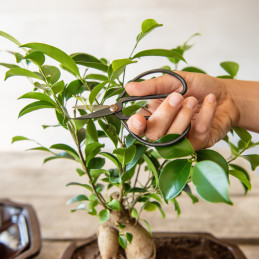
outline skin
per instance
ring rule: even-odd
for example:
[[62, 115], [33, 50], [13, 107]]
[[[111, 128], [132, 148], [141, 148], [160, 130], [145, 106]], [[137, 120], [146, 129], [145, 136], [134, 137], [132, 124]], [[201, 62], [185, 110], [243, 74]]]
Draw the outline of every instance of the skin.
[[[148, 104], [148, 108], [142, 109], [136, 114], [130, 117], [127, 123], [131, 131], [140, 136], [145, 136], [151, 140], [156, 140], [169, 133], [176, 133], [181, 134], [191, 122], [191, 130], [189, 133], [188, 138], [195, 150], [210, 147], [226, 136], [227, 132], [233, 127], [242, 127], [259, 133], [259, 122], [258, 118], [259, 110], [257, 103], [259, 99], [259, 83], [257, 82], [215, 78], [205, 74], [175, 71], [186, 80], [188, 87], [187, 93], [183, 96], [178, 93], [181, 89], [181, 84], [179, 80], [169, 75], [163, 75], [163, 76], [141, 82], [134, 82], [130, 83], [125, 86], [127, 93], [132, 96], [138, 96], [162, 94], [169, 94], [168, 98], [161, 100], [151, 100]], [[144, 117], [144, 115], [151, 116], [147, 121]]]

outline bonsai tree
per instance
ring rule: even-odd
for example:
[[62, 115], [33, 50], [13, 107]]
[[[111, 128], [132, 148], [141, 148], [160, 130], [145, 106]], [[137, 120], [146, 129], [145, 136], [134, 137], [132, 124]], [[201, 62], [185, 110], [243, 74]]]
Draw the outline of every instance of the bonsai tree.
[[[165, 61], [164, 69], [173, 70], [182, 66], [182, 70], [200, 73], [206, 72], [193, 66], [184, 66], [186, 62], [183, 56], [187, 50], [191, 48], [190, 41], [197, 33], [181, 45], [172, 49], [148, 49], [136, 53], [136, 47], [151, 31], [163, 25], [152, 19], [143, 20], [140, 32], [136, 39], [136, 43], [128, 58], [118, 59], [111, 62], [104, 58], [98, 58], [86, 53], [74, 53], [70, 55], [53, 46], [41, 43], [32, 43], [22, 44], [10, 35], [0, 30], [0, 35], [18, 46], [16, 52], [8, 52], [16, 59], [15, 63], [0, 63], [0, 65], [9, 69], [5, 75], [5, 80], [14, 76], [26, 76], [32, 84], [31, 90], [18, 98], [33, 100], [20, 111], [19, 117], [28, 116], [29, 113], [42, 109], [50, 109], [57, 120], [57, 125], [42, 125], [44, 129], [51, 127], [60, 127], [69, 132], [74, 142], [74, 146], [70, 146], [65, 143], [56, 143], [49, 147], [43, 145], [34, 140], [21, 136], [14, 136], [11, 142], [24, 141], [30, 141], [35, 144], [30, 150], [45, 151], [51, 155], [44, 160], [44, 164], [54, 159], [69, 159], [78, 164], [76, 171], [79, 178], [78, 182], [70, 182], [66, 186], [78, 186], [81, 194], [68, 200], [68, 204], [76, 204], [72, 211], [83, 210], [90, 215], [99, 217], [98, 243], [102, 258], [116, 258], [119, 246], [125, 249], [127, 258], [155, 258], [155, 247], [152, 239], [150, 225], [140, 216], [143, 210], [151, 212], [160, 210], [162, 217], [166, 217], [162, 207], [163, 202], [172, 203], [178, 215], [181, 213], [178, 196], [187, 194], [194, 204], [199, 200], [192, 192], [188, 183], [192, 182], [199, 197], [209, 202], [217, 203], [221, 202], [232, 205], [228, 192], [231, 176], [239, 179], [243, 185], [245, 195], [251, 188], [248, 171], [234, 163], [237, 158], [244, 158], [250, 163], [253, 171], [259, 164], [259, 155], [243, 155], [246, 150], [258, 144], [252, 142], [252, 138], [248, 131], [241, 128], [233, 128], [229, 134], [239, 138], [238, 144], [232, 143], [227, 135], [223, 140], [228, 144], [232, 155], [226, 159], [219, 153], [211, 149], [206, 149], [195, 152], [187, 138], [172, 146], [151, 148], [142, 144], [126, 131], [118, 118], [112, 115], [96, 119], [77, 120], [73, 118], [98, 110], [100, 105], [113, 103], [124, 90], [126, 67], [133, 64], [148, 56], [156, 56], [163, 57]], [[234, 62], [221, 62], [221, 66], [226, 73], [222, 78], [235, 78], [240, 66]], [[146, 105], [146, 101], [138, 101], [123, 109], [123, 115], [131, 115]], [[75, 79], [70, 82], [66, 82], [61, 79], [61, 72], [70, 73]], [[162, 142], [174, 139], [178, 135], [171, 134], [163, 137], [157, 141]], [[47, 65], [45, 61], [46, 56], [53, 59], [57, 62], [57, 66]], [[145, 181], [140, 181], [139, 176], [142, 171], [147, 171]], [[110, 160], [113, 165], [110, 169], [105, 167], [105, 160]], [[109, 147], [110, 151], [105, 150], [105, 145]]]

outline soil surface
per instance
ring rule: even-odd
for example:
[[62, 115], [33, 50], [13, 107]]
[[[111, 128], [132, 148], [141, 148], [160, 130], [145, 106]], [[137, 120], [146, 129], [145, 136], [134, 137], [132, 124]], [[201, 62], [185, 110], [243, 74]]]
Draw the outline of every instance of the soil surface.
[[[196, 237], [170, 237], [172, 238], [165, 237], [160, 238], [154, 238], [155, 244], [156, 244], [157, 254], [156, 258], [159, 259], [236, 259], [232, 254], [231, 250], [213, 241], [206, 238]], [[78, 248], [75, 252], [72, 258], [75, 259], [101, 259], [101, 257], [98, 248], [97, 242], [93, 240], [93, 242], [87, 245]], [[117, 258], [118, 259], [126, 259], [123, 249], [121, 249]]]

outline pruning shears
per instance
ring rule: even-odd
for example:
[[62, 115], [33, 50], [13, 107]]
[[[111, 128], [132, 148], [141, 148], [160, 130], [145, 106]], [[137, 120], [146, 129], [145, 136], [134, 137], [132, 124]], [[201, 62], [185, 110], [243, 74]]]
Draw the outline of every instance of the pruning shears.
[[[155, 142], [151, 142], [143, 139], [132, 132], [128, 127], [126, 122], [131, 116], [125, 116], [122, 112], [124, 103], [135, 101], [140, 101], [152, 99], [157, 99], [166, 98], [169, 94], [156, 95], [138, 96], [128, 96], [124, 97], [126, 93], [125, 89], [119, 97], [117, 102], [111, 105], [98, 105], [98, 110], [92, 113], [80, 116], [81, 117], [72, 118], [76, 120], [81, 120], [99, 118], [111, 115], [113, 115], [120, 119], [123, 125], [132, 136], [143, 144], [154, 147], [160, 147], [169, 146], [175, 144], [179, 142], [186, 137], [190, 130], [191, 126], [190, 123], [183, 133], [176, 138], [167, 142], [161, 142], [163, 143]], [[147, 75], [157, 73], [161, 73], [168, 74], [178, 79], [182, 83], [183, 88], [180, 94], [183, 95], [187, 92], [187, 84], [185, 80], [178, 74], [172, 71], [164, 69], [154, 69], [141, 73], [129, 82], [135, 82]], [[145, 116], [146, 120], [150, 116]]]

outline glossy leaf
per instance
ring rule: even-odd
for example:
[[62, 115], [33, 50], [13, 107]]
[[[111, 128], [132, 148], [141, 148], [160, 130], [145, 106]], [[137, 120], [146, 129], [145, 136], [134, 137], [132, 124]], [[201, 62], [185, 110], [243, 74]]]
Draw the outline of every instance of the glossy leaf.
[[137, 54], [134, 55], [132, 59], [143, 57], [150, 56], [157, 56], [166, 57], [170, 57], [181, 60], [186, 62], [182, 55], [174, 51], [165, 49], [148, 49], [150, 50], [145, 50], [137, 53]]
[[159, 179], [159, 188], [163, 196], [166, 201], [170, 200], [175, 197], [182, 191], [186, 184], [188, 180], [190, 174], [191, 168], [191, 162], [186, 159], [179, 159], [181, 160], [176, 160], [168, 162], [164, 167], [161, 172]]
[[108, 81], [108, 77], [102, 74], [89, 74], [85, 76], [85, 79], [91, 79], [99, 81]]
[[141, 108], [143, 107], [140, 105], [135, 104], [134, 106], [134, 104], [132, 105], [127, 107], [122, 110], [123, 115], [128, 116], [130, 116], [134, 114]]
[[219, 153], [213, 150], [205, 149], [197, 152], [197, 161], [202, 161], [207, 160], [216, 162], [219, 165], [223, 168], [226, 173], [228, 173], [228, 164], [224, 157]]
[[100, 225], [101, 224], [105, 222], [109, 219], [110, 215], [110, 211], [108, 209], [104, 209], [100, 211], [98, 215]]
[[239, 64], [235, 62], [227, 61], [228, 62], [224, 62], [220, 63], [220, 66], [230, 75], [234, 78], [237, 74], [239, 69]]
[[130, 244], [132, 242], [133, 236], [131, 233], [127, 232], [126, 235], [127, 240]]
[[125, 249], [127, 248], [127, 242], [126, 238], [122, 235], [119, 235], [119, 240], [118, 238], [119, 244], [123, 249]]
[[1, 36], [11, 41], [17, 45], [18, 46], [22, 45], [21, 44], [19, 41], [9, 34], [3, 31], [0, 31], [0, 36]]
[[174, 205], [175, 211], [177, 212], [177, 216], [179, 217], [181, 213], [181, 211], [178, 201], [174, 198], [172, 199], [171, 200], [171, 201]]
[[249, 144], [251, 142], [252, 138], [251, 134], [246, 130], [242, 128], [238, 127], [234, 127], [236, 128], [233, 128], [236, 134], [240, 137], [242, 141], [244, 141], [245, 144]]
[[[194, 152], [193, 148], [189, 141], [187, 139], [183, 139], [182, 141], [176, 144], [170, 146], [164, 147], [156, 147], [156, 149], [160, 156], [166, 159], [171, 159], [188, 156], [193, 154]], [[179, 136], [180, 135], [174, 134], [169, 134], [161, 138], [157, 141], [158, 143], [171, 141], [172, 140]]]
[[57, 82], [54, 84], [53, 85], [51, 88], [54, 94], [57, 94], [64, 90], [65, 84], [63, 80], [62, 80], [58, 82]]
[[98, 70], [100, 70], [104, 72], [107, 72], [108, 68], [108, 66], [104, 64], [99, 60], [93, 56], [89, 54], [85, 53], [75, 53], [70, 55], [75, 62], [77, 64], [82, 65], [88, 67], [94, 68]]
[[131, 215], [132, 217], [137, 219], [139, 214], [138, 213], [136, 209], [134, 207], [131, 212]]
[[150, 226], [148, 222], [149, 221], [144, 220], [146, 219], [141, 219], [145, 224], [149, 232], [151, 238], [152, 236], [152, 231]]
[[66, 183], [66, 187], [71, 186], [80, 186], [90, 191], [91, 192], [93, 192], [93, 190], [91, 186], [87, 184], [83, 184], [76, 182], [71, 182], [67, 184]]
[[107, 205], [110, 209], [118, 211], [120, 211], [120, 204], [118, 200], [114, 199], [107, 204]]
[[60, 72], [58, 68], [54, 66], [45, 65], [41, 67], [43, 73], [45, 77], [50, 84], [54, 84], [55, 83], [59, 80], [60, 76]]
[[53, 105], [48, 102], [44, 101], [36, 101], [38, 102], [34, 102], [26, 106], [20, 111], [18, 116], [19, 118], [24, 115], [33, 111], [40, 110], [38, 109], [51, 108], [56, 108]]
[[146, 154], [142, 154], [144, 155], [142, 156], [145, 161], [146, 161], [149, 171], [151, 171], [153, 174], [155, 178], [156, 188], [157, 188], [159, 181], [158, 176], [158, 172], [155, 166], [150, 158], [150, 156], [149, 158]]
[[1, 66], [11, 69], [15, 68], [19, 68], [19, 66], [14, 64], [4, 63], [0, 63], [0, 67]]
[[120, 165], [118, 159], [112, 154], [105, 152], [101, 152], [100, 155], [104, 156], [114, 163], [118, 169], [120, 169]]
[[124, 88], [117, 87], [113, 87], [115, 88], [112, 88], [108, 90], [107, 91], [104, 95], [103, 99], [106, 100], [111, 97], [117, 95], [121, 94], [124, 90]]
[[131, 179], [134, 175], [135, 171], [135, 167], [130, 168], [132, 169], [127, 170], [122, 174], [121, 179], [122, 182], [125, 182]]
[[43, 164], [45, 164], [45, 163], [55, 159], [68, 159], [75, 160], [75, 158], [66, 152], [61, 152], [63, 153], [60, 153], [56, 155], [48, 157], [45, 159], [44, 158]]
[[188, 184], [186, 184], [183, 190], [192, 200], [193, 205], [194, 204], [198, 202], [199, 201], [197, 197], [193, 195], [190, 188]]
[[13, 136], [11, 143], [17, 142], [18, 141], [22, 141], [26, 140], [27, 142], [27, 140], [31, 141], [31, 139], [21, 136], [15, 136], [14, 138]]
[[32, 72], [29, 70], [23, 68], [17, 67], [18, 68], [13, 68], [7, 71], [5, 75], [5, 79], [3, 80], [5, 80], [10, 77], [15, 76], [23, 76], [33, 78], [40, 80], [43, 80], [43, 78], [39, 75], [33, 72]]
[[129, 59], [117, 59], [119, 60], [114, 60], [112, 63], [112, 69], [113, 71], [112, 78], [117, 78], [124, 70], [127, 65], [134, 63], [138, 62], [137, 61], [133, 61]]
[[28, 43], [21, 46], [24, 47], [25, 47], [40, 51], [41, 52], [59, 62], [64, 66], [71, 70], [73, 72], [77, 75], [80, 76], [78, 67], [77, 66], [73, 59], [64, 52], [61, 50], [53, 46], [41, 43], [35, 43], [37, 42], [33, 43]]
[[136, 147], [133, 145], [127, 148], [121, 148], [115, 149], [113, 153], [115, 154], [122, 165], [124, 168], [124, 164], [125, 165], [131, 162], [135, 155], [136, 151]]
[[98, 142], [98, 133], [97, 131], [94, 123], [93, 120], [88, 120], [86, 131], [86, 145], [87, 145], [91, 143]]
[[89, 102], [91, 106], [95, 100], [95, 99], [99, 93], [105, 86], [108, 82], [109, 81], [104, 81], [106, 82], [103, 82], [97, 85], [91, 92], [89, 96]]
[[207, 74], [205, 71], [196, 67], [188, 66], [190, 67], [186, 67], [182, 69], [182, 71], [191, 72], [199, 73], [206, 74]]
[[32, 61], [38, 65], [41, 66], [43, 65], [45, 61], [45, 57], [43, 53], [39, 51], [35, 51], [31, 52], [24, 57], [24, 59], [28, 59], [28, 60]]
[[55, 144], [50, 147], [50, 149], [52, 149], [61, 150], [66, 152], [72, 156], [77, 160], [79, 160], [79, 157], [76, 151], [71, 147], [65, 144], [59, 143], [60, 144]]
[[98, 122], [100, 126], [105, 133], [110, 139], [114, 144], [117, 149], [118, 137], [116, 133], [116, 128], [114, 126], [106, 124], [106, 123], [101, 120], [98, 120]]
[[105, 159], [104, 159], [100, 157], [95, 157], [93, 158], [89, 161], [87, 165], [88, 167], [88, 169], [98, 169], [102, 168], [105, 163]]
[[235, 177], [240, 180], [243, 184], [245, 184], [248, 189], [251, 190], [251, 184], [244, 173], [241, 171], [235, 170], [231, 170], [230, 169], [229, 174]]
[[253, 155], [242, 155], [242, 157], [246, 159], [250, 163], [252, 170], [254, 170], [258, 167], [256, 166], [259, 166], [259, 155], [255, 154]]
[[102, 169], [91, 169], [90, 172], [90, 174], [94, 181], [95, 184], [101, 174], [105, 174], [109, 175], [110, 174], [108, 170]]
[[126, 166], [126, 171], [128, 171], [136, 165], [139, 160], [145, 152], [147, 148], [146, 147], [146, 146], [138, 144], [134, 145], [136, 146], [136, 151], [134, 157]]
[[47, 102], [54, 107], [57, 107], [56, 103], [47, 95], [42, 93], [36, 92], [29, 92], [27, 93], [26, 93], [18, 98], [19, 99], [33, 99], [41, 101]]
[[74, 197], [69, 200], [68, 200], [66, 204], [68, 205], [72, 203], [84, 201], [87, 201], [88, 199], [89, 198], [85, 195], [81, 194], [82, 195], [78, 195]]
[[216, 163], [212, 161], [204, 161], [196, 163], [194, 167], [192, 177], [192, 181], [196, 188], [196, 190], [200, 197], [207, 201], [216, 203], [217, 202], [223, 202], [231, 205], [232, 203], [230, 200], [228, 192], [229, 184], [228, 178], [223, 168]]
[[157, 23], [154, 19], [147, 19], [143, 21], [141, 27], [141, 32], [137, 37], [137, 41], [140, 41], [142, 39], [149, 33], [156, 28], [159, 27], [163, 26], [163, 24], [161, 24]]
[[87, 144], [85, 148], [85, 155], [86, 163], [87, 165], [89, 161], [99, 153], [102, 147], [104, 147], [104, 145], [100, 143], [96, 142], [92, 142], [94, 143]]

